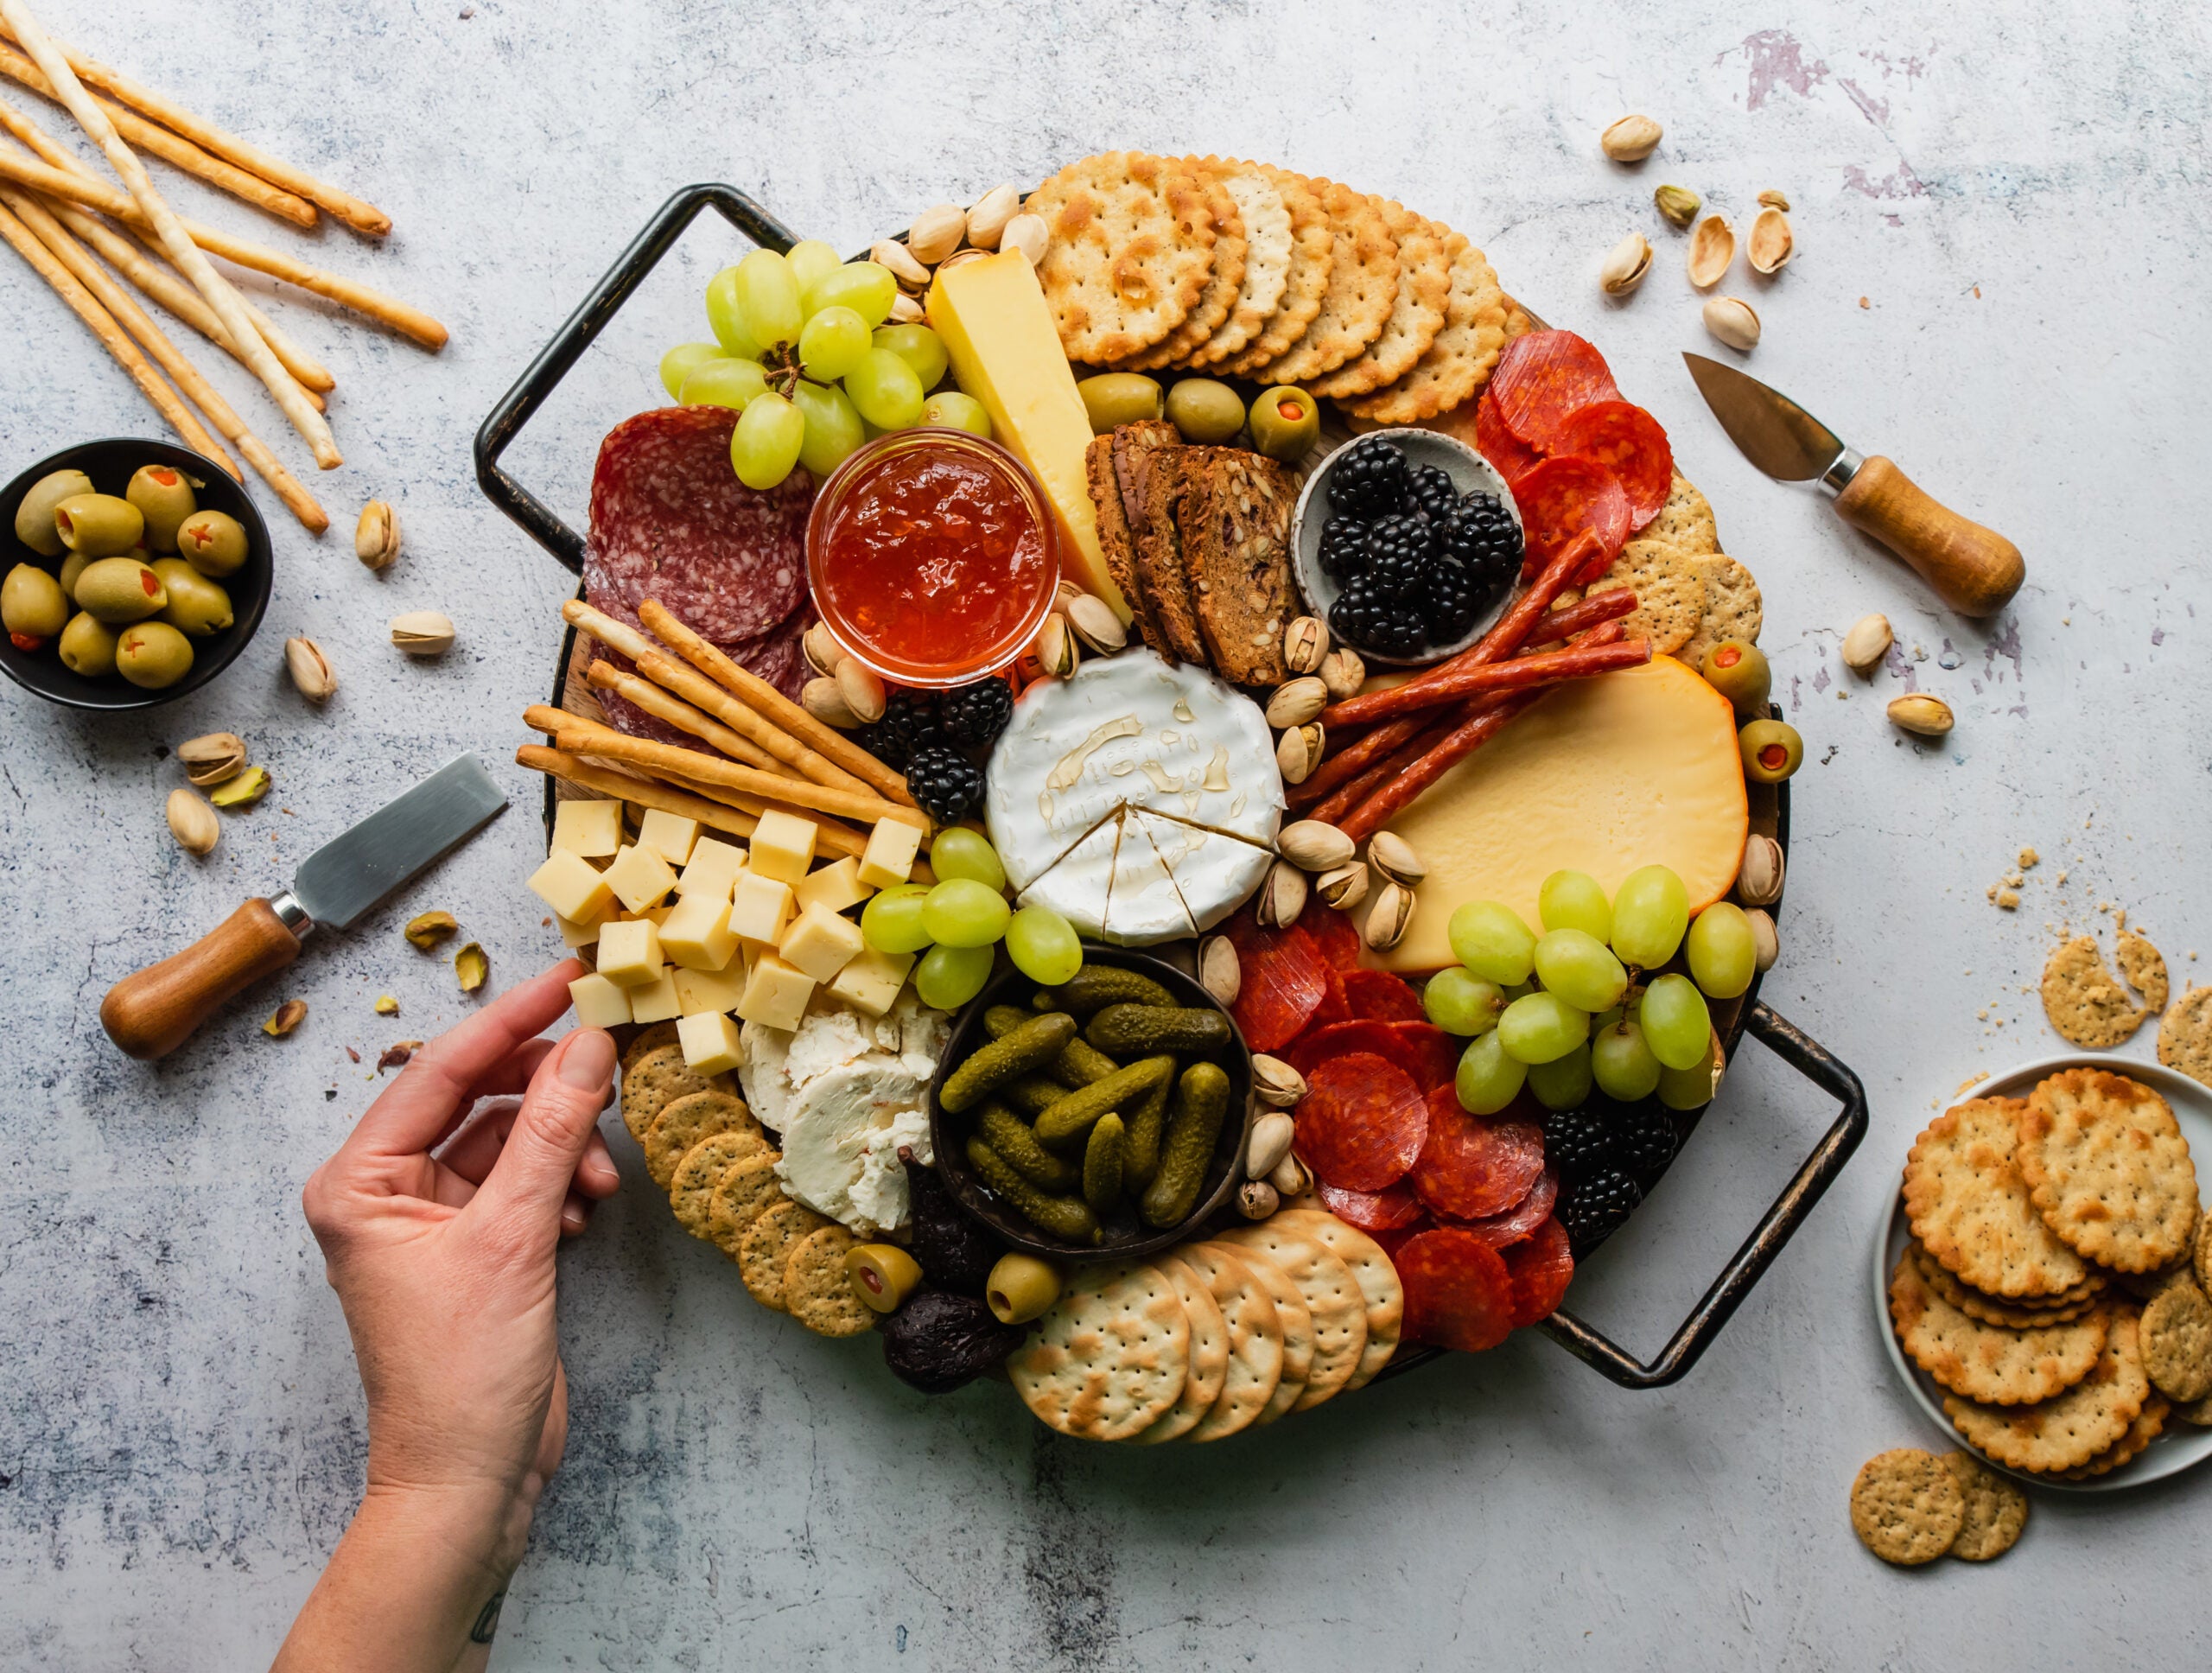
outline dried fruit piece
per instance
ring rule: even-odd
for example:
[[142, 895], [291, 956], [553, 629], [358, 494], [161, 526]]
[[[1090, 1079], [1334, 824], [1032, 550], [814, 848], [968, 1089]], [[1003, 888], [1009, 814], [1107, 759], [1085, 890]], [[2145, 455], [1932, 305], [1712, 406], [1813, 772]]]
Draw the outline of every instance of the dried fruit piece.
[[273, 1038], [282, 1038], [293, 1033], [308, 1015], [308, 1006], [304, 1001], [295, 998], [283, 1002], [262, 1026], [264, 1034]]

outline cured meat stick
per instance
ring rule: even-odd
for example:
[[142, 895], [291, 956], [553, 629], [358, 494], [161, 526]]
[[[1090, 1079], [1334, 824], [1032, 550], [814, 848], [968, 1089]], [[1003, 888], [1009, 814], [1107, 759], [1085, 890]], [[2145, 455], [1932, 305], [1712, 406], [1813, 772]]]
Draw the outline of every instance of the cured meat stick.
[[1641, 665], [1649, 659], [1649, 641], [1641, 640], [1598, 646], [1578, 646], [1558, 651], [1528, 654], [1456, 671], [1452, 674], [1354, 697], [1323, 711], [1323, 724], [1362, 724], [1448, 705], [1480, 694], [1548, 684]]
[[[702, 824], [742, 837], [750, 837], [759, 823], [756, 816], [717, 799], [637, 778], [589, 761], [572, 754], [537, 745], [524, 745], [515, 754], [518, 764], [605, 795], [697, 820]], [[841, 856], [860, 857], [866, 850], [867, 836], [834, 822], [818, 822], [817, 848]]]
[[1326, 824], [1338, 824], [1423, 754], [1464, 718], [1497, 699], [1489, 697], [1442, 718], [1428, 714], [1407, 716], [1377, 729], [1376, 735], [1389, 735], [1394, 741], [1387, 753], [1373, 758], [1355, 777], [1344, 783], [1306, 816]]
[[620, 671], [603, 661], [594, 661], [586, 676], [594, 688], [613, 692], [648, 714], [699, 739], [733, 759], [769, 772], [781, 773], [780, 765], [749, 741], [691, 703], [686, 703], [650, 681]]

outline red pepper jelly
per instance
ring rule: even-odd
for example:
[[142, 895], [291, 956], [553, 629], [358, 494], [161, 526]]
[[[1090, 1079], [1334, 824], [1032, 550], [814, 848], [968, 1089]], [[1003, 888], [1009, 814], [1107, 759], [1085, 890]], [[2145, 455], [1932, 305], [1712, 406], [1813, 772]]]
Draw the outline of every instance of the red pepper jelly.
[[841, 646], [887, 679], [907, 685], [948, 687], [993, 673], [1016, 661], [1043, 625], [1057, 586], [1058, 566], [1047, 508], [1033, 479], [1013, 455], [995, 443], [962, 430], [932, 427], [893, 432], [855, 452], [832, 475], [811, 509], [808, 535], [809, 577], [817, 609]]

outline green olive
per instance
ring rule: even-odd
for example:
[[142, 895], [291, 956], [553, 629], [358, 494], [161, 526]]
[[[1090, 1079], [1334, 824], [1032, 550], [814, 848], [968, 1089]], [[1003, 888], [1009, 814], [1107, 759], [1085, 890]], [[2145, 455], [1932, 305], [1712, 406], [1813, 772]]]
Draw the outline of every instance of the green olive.
[[14, 525], [16, 539], [41, 557], [60, 557], [67, 549], [55, 526], [54, 510], [62, 500], [94, 493], [91, 479], [79, 470], [63, 470], [49, 474], [34, 484], [16, 509]]
[[1032, 1256], [1011, 1252], [998, 1259], [986, 1282], [986, 1301], [992, 1312], [1004, 1324], [1022, 1324], [1038, 1318], [1058, 1299], [1064, 1285], [1060, 1272], [1049, 1263]]
[[1108, 434], [1118, 425], [1160, 418], [1164, 409], [1161, 388], [1156, 379], [1137, 373], [1107, 372], [1084, 378], [1078, 386], [1094, 434]]
[[67, 550], [97, 558], [129, 551], [140, 543], [146, 523], [138, 507], [119, 497], [95, 493], [74, 495], [60, 502], [54, 508], [55, 527]]
[[1262, 391], [1252, 404], [1248, 418], [1255, 448], [1264, 455], [1285, 463], [1296, 461], [1313, 446], [1320, 433], [1318, 404], [1307, 391], [1291, 386], [1277, 386]]
[[168, 599], [160, 618], [192, 637], [207, 637], [232, 625], [234, 618], [231, 596], [219, 583], [200, 575], [187, 561], [175, 557], [156, 559], [152, 568], [164, 586]]
[[116, 672], [118, 631], [81, 610], [71, 619], [60, 635], [58, 648], [60, 662], [73, 671], [86, 677], [102, 677]]
[[893, 1313], [921, 1282], [921, 1270], [911, 1254], [893, 1244], [858, 1244], [845, 1255], [845, 1269], [855, 1295], [868, 1307], [880, 1314]]
[[988, 439], [993, 437], [993, 427], [987, 410], [980, 400], [958, 391], [942, 391], [929, 397], [925, 404], [922, 424], [961, 429]]
[[18, 563], [0, 582], [0, 623], [8, 633], [45, 640], [60, 633], [69, 616], [68, 602], [54, 575], [35, 565]]
[[79, 576], [73, 594], [78, 606], [103, 621], [118, 626], [143, 620], [166, 607], [168, 597], [160, 576], [149, 566], [135, 557], [118, 557], [99, 559], [89, 564]]
[[132, 684], [149, 690], [164, 689], [182, 678], [193, 666], [194, 653], [190, 641], [176, 628], [162, 621], [142, 621], [124, 628], [118, 639], [115, 654], [118, 671]]
[[1779, 783], [1793, 775], [1802, 763], [1803, 746], [1796, 729], [1780, 721], [1763, 718], [1749, 722], [1738, 734], [1745, 775], [1749, 781], [1765, 784]]
[[242, 524], [220, 511], [201, 510], [187, 518], [177, 531], [178, 550], [201, 575], [219, 578], [232, 575], [243, 565], [248, 554], [248, 540]]
[[1188, 443], [1214, 446], [1227, 443], [1244, 428], [1245, 416], [1243, 404], [1234, 390], [1226, 384], [1209, 378], [1185, 378], [1173, 385], [1165, 399], [1165, 414]]
[[1716, 644], [1706, 653], [1700, 671], [1713, 688], [1729, 699], [1738, 712], [1748, 716], [1764, 716], [1768, 705], [1772, 679], [1768, 661], [1757, 646], [1743, 640], [1730, 638]]
[[76, 586], [85, 569], [95, 560], [85, 555], [72, 553], [64, 559], [59, 575], [59, 583], [66, 597], [74, 603]]
[[176, 533], [179, 525], [197, 509], [194, 481], [178, 470], [164, 464], [141, 467], [131, 477], [124, 496], [143, 516], [145, 539], [149, 549], [156, 553], [174, 553], [177, 548]]

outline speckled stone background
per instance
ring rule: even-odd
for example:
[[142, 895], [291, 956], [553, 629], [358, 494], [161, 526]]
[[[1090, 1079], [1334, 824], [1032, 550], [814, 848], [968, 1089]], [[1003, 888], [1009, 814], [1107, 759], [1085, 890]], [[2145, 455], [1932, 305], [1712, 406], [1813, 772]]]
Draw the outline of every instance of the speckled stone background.
[[[1867, 1289], [1869, 1240], [1911, 1134], [1964, 1078], [2054, 1048], [2031, 990], [2055, 927], [2130, 908], [2188, 983], [2212, 926], [2206, 894], [2205, 471], [2208, 47], [2204, 10], [2181, 2], [1607, 6], [789, 4], [46, 0], [48, 26], [393, 213], [387, 248], [327, 229], [320, 258], [432, 309], [454, 332], [438, 357], [283, 295], [283, 316], [338, 372], [332, 417], [348, 462], [316, 483], [340, 529], [318, 544], [271, 509], [282, 569], [261, 639], [213, 688], [143, 719], [103, 722], [0, 690], [0, 1666], [66, 1669], [238, 1669], [269, 1655], [346, 1519], [362, 1464], [362, 1410], [345, 1330], [297, 1206], [300, 1185], [375, 1094], [377, 1051], [463, 1015], [448, 967], [399, 938], [410, 912], [453, 909], [508, 982], [556, 951], [521, 882], [543, 842], [518, 710], [548, 690], [567, 576], [478, 496], [469, 442], [482, 416], [657, 204], [687, 181], [734, 181], [803, 229], [855, 247], [924, 207], [1116, 144], [1258, 156], [1389, 193], [1468, 231], [1534, 307], [1594, 335], [1716, 506], [1725, 544], [1758, 575], [1779, 693], [1808, 741], [1775, 1005], [1858, 1067], [1874, 1104], [1861, 1156], [1693, 1376], [1667, 1393], [1622, 1393], [1533, 1333], [1218, 1448], [1155, 1454], [1062, 1443], [991, 1384], [931, 1403], [893, 1384], [867, 1344], [824, 1343], [753, 1306], [721, 1257], [683, 1236], [650, 1190], [628, 1189], [562, 1259], [571, 1441], [505, 1614], [504, 1666], [1993, 1668], [2202, 1664], [2202, 1478], [2098, 1500], [2042, 1497], [2020, 1547], [1992, 1568], [1884, 1569], [1852, 1537], [1844, 1501], [1859, 1461], [1888, 1446], [1943, 1444], [1891, 1377]], [[1803, 253], [1777, 282], [1730, 277], [1766, 321], [1751, 368], [2020, 542], [2030, 584], [1991, 625], [1948, 617], [1897, 564], [1738, 459], [1698, 403], [1675, 352], [1710, 347], [1651, 188], [1688, 183], [1741, 222], [1764, 187], [1788, 193]], [[153, 1068], [122, 1059], [94, 1019], [110, 983], [202, 930], [357, 817], [464, 747], [491, 762], [515, 805], [431, 878]], [[1643, 1352], [1657, 1348], [1832, 1113], [1755, 1046], [1654, 1200], [1577, 1280], [1574, 1305]], [[508, 456], [520, 477], [579, 518], [596, 436], [658, 393], [658, 349], [699, 333], [697, 286], [740, 246], [702, 223]], [[65, 442], [158, 423], [41, 284], [0, 256], [0, 478]], [[195, 862], [162, 829], [175, 743], [217, 727], [244, 734], [276, 789]], [[354, 562], [346, 531], [372, 494], [403, 507], [408, 552], [381, 578]], [[1867, 610], [1892, 617], [1899, 650], [1870, 686], [1840, 673], [1838, 636]], [[344, 687], [318, 712], [284, 682], [281, 641], [302, 630], [327, 647]], [[407, 664], [383, 639], [391, 614], [444, 609], [461, 636], [442, 663]], [[1598, 294], [1599, 257], [1631, 227], [1659, 247], [1654, 276], [1624, 305]], [[1945, 696], [1960, 725], [1940, 747], [1894, 735], [1880, 705], [1913, 687]], [[1667, 124], [1660, 156], [1631, 171], [1598, 155], [1599, 129], [1633, 108]], [[290, 247], [307, 241], [156, 166], [186, 210]], [[305, 454], [241, 374], [200, 358], [303, 474]], [[2043, 853], [2012, 914], [1984, 898], [2026, 844]], [[282, 1043], [256, 1024], [289, 994], [312, 1012]]]

